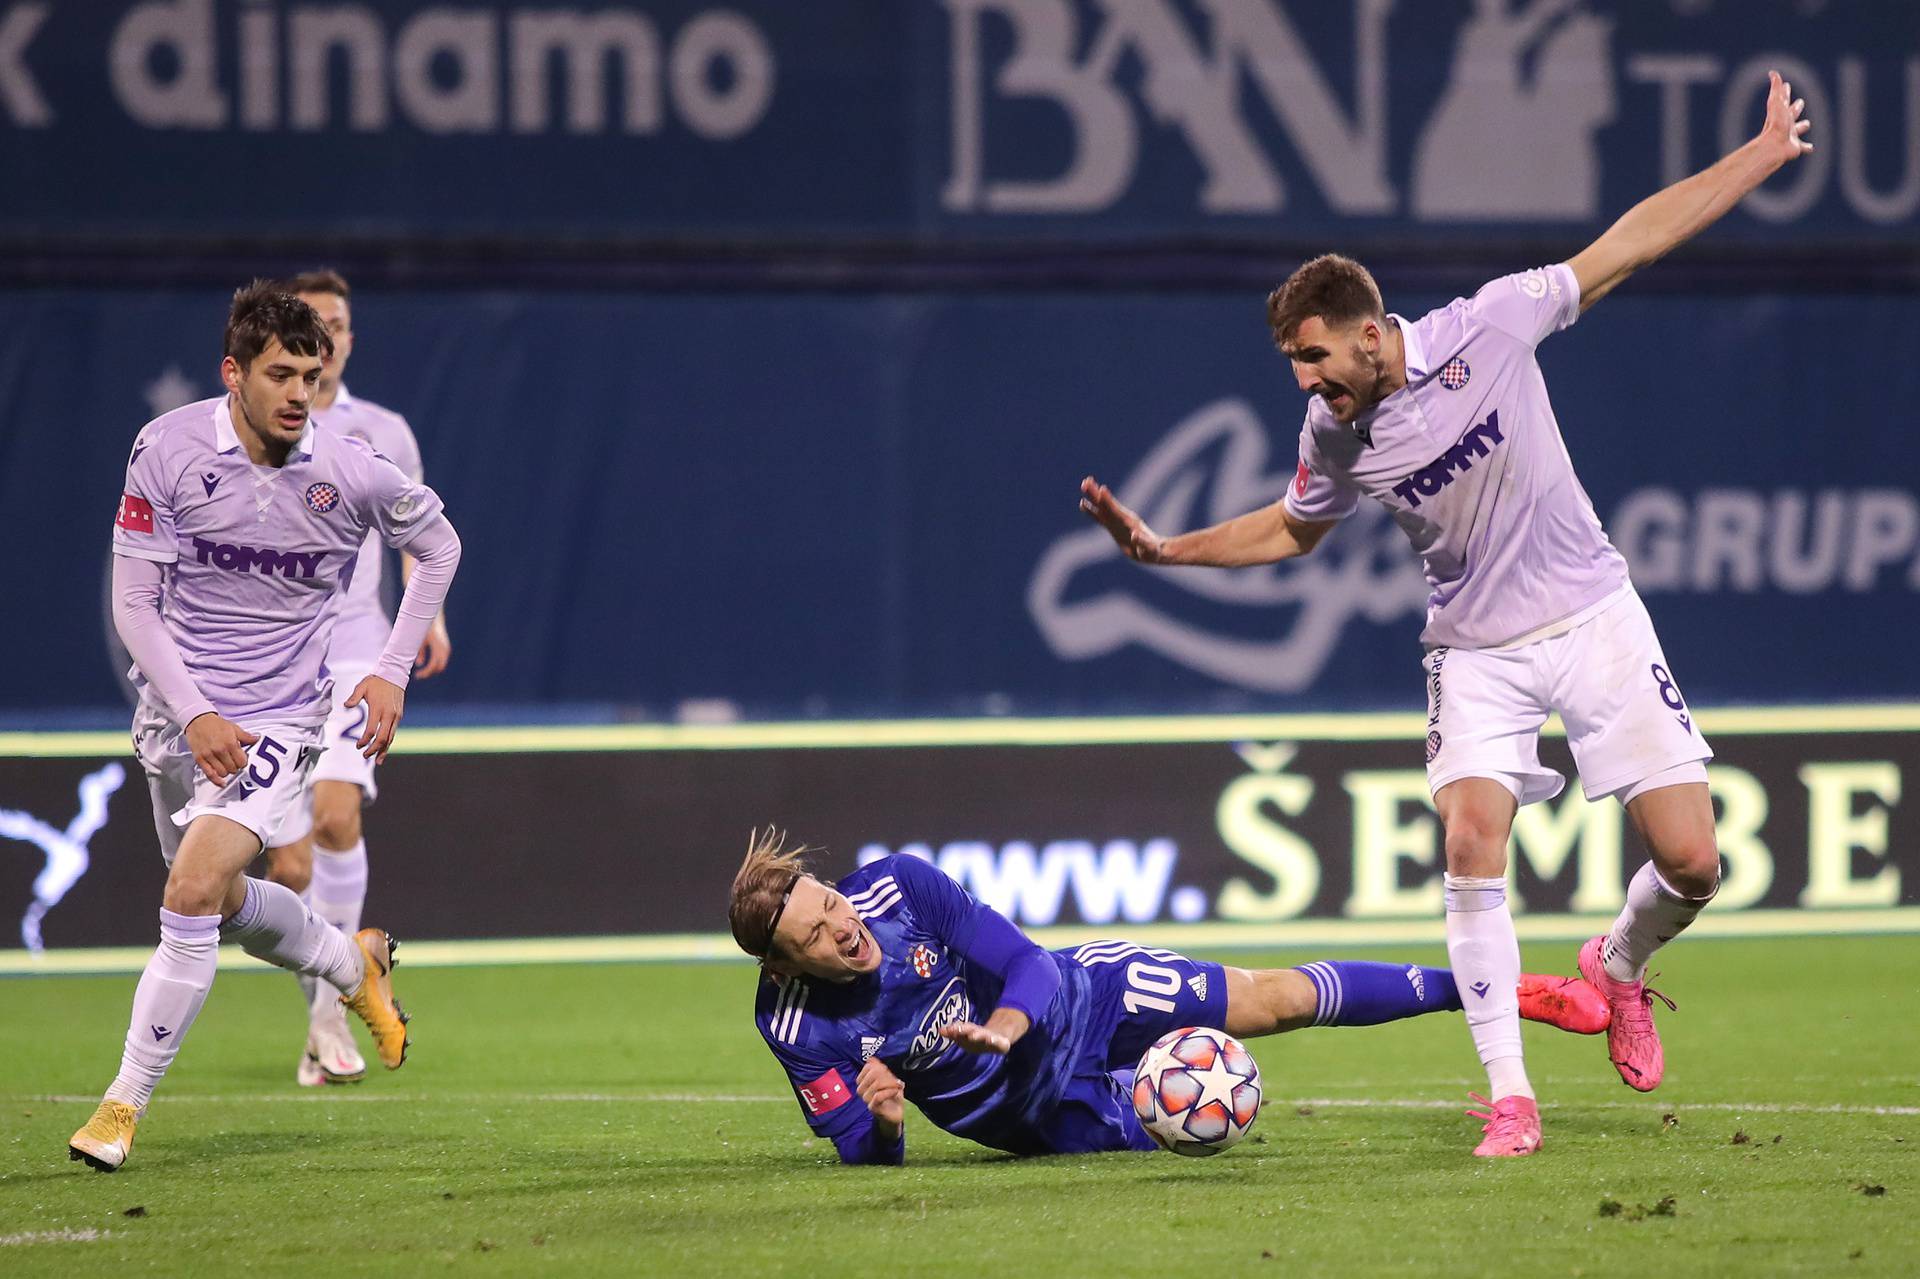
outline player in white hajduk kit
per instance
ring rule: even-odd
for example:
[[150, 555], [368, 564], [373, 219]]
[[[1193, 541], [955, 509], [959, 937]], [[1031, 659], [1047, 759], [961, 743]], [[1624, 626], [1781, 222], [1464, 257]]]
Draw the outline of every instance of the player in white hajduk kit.
[[442, 603], [459, 559], [459, 542], [436, 496], [357, 440], [314, 430], [307, 411], [331, 340], [311, 307], [260, 281], [234, 295], [220, 372], [229, 394], [180, 408], [147, 424], [134, 442], [113, 535], [113, 613], [140, 694], [133, 727], [135, 748], [148, 780], [162, 855], [169, 868], [160, 916], [160, 944], [138, 983], [120, 1069], [93, 1116], [70, 1140], [70, 1155], [106, 1172], [124, 1164], [139, 1120], [209, 992], [222, 938], [275, 965], [313, 974], [328, 983], [368, 1025], [384, 1065], [396, 1069], [406, 1058], [406, 1019], [391, 991], [392, 939], [375, 927], [350, 936], [312, 914], [286, 886], [245, 876], [244, 870], [301, 799], [304, 777], [317, 757], [333, 689], [323, 659], [339, 596], [370, 528], [419, 559], [380, 662], [345, 700], [368, 711], [360, 749], [383, 757], [401, 717], [410, 665]]
[[[315, 914], [349, 934], [357, 932], [367, 890], [368, 868], [360, 811], [378, 797], [374, 761], [355, 746], [365, 724], [365, 707], [345, 708], [343, 695], [374, 669], [392, 625], [381, 603], [384, 546], [371, 532], [363, 543], [329, 640], [326, 659], [337, 689], [324, 734], [322, 755], [309, 776], [307, 795], [274, 837], [268, 852], [268, 877], [306, 896]], [[282, 286], [318, 313], [335, 345], [323, 366], [310, 409], [317, 427], [363, 440], [417, 484], [423, 482], [420, 450], [403, 416], [350, 394], [342, 381], [353, 346], [349, 284], [336, 272], [322, 269], [294, 276]], [[308, 1009], [308, 1027], [295, 1075], [303, 1087], [363, 1079], [367, 1067], [346, 1024], [343, 1006], [326, 986], [308, 974], [296, 974]], [[443, 613], [435, 617], [415, 663], [414, 679], [427, 679], [445, 669], [452, 649]], [[412, 557], [402, 554], [403, 573], [411, 571]]]
[[1272, 331], [1309, 402], [1296, 478], [1282, 502], [1206, 529], [1163, 539], [1091, 477], [1082, 483], [1081, 510], [1105, 526], [1130, 557], [1144, 563], [1238, 567], [1305, 555], [1366, 494], [1385, 505], [1421, 554], [1431, 589], [1424, 639], [1429, 700], [1428, 776], [1445, 832], [1447, 946], [1492, 1097], [1476, 1156], [1531, 1155], [1541, 1143], [1538, 1111], [1524, 1067], [1513, 991], [1520, 955], [1505, 896], [1506, 846], [1516, 806], [1557, 795], [1563, 779], [1539, 765], [1536, 735], [1551, 711], [1561, 714], [1588, 799], [1618, 797], [1653, 855], [1629, 883], [1625, 906], [1609, 933], [1583, 946], [1579, 969], [1610, 1001], [1609, 1053], [1624, 1082], [1645, 1092], [1660, 1083], [1664, 1059], [1643, 982], [1647, 959], [1691, 922], [1718, 888], [1719, 862], [1704, 763], [1711, 755], [1678, 689], [1646, 614], [1571, 467], [1533, 350], [1546, 335], [1564, 328], [1628, 276], [1711, 225], [1776, 170], [1810, 149], [1802, 104], [1773, 72], [1761, 133], [1713, 166], [1642, 201], [1569, 262], [1502, 278], [1414, 322], [1386, 314], [1373, 279], [1355, 262], [1331, 255], [1308, 262], [1268, 299]]

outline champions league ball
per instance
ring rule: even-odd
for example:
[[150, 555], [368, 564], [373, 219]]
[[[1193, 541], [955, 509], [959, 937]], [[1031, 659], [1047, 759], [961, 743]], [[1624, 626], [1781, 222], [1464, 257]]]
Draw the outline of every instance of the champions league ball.
[[1132, 1094], [1133, 1110], [1148, 1134], [1162, 1147], [1184, 1156], [1210, 1156], [1232, 1147], [1247, 1134], [1258, 1114], [1262, 1096], [1259, 1068], [1246, 1047], [1220, 1030], [1190, 1027], [1167, 1033], [1144, 1053], [1137, 1068]]

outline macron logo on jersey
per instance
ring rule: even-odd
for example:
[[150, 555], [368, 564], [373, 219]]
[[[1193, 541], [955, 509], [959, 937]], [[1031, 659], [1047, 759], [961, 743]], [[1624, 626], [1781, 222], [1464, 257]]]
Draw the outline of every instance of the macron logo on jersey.
[[1486, 423], [1471, 427], [1457, 443], [1428, 465], [1394, 487], [1392, 491], [1414, 509], [1420, 507], [1422, 497], [1431, 497], [1453, 482], [1456, 477], [1472, 469], [1476, 459], [1487, 456], [1495, 446], [1504, 441], [1495, 412], [1490, 412]]
[[118, 527], [131, 533], [150, 535], [155, 532], [155, 516], [152, 506], [147, 500], [129, 493], [123, 493], [115, 522]]
[[[240, 572], [259, 571], [264, 577], [279, 573], [286, 578], [314, 578], [325, 555], [325, 551], [305, 552], [282, 551], [218, 543], [195, 537], [193, 543], [199, 564], [211, 563], [220, 568]], [[147, 531], [151, 531], [151, 514], [149, 510]]]

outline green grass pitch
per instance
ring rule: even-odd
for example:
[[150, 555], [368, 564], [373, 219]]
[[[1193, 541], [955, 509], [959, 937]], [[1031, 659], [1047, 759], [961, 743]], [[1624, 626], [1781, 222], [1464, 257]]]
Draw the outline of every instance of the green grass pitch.
[[[1664, 1088], [1645, 1098], [1619, 1085], [1598, 1040], [1527, 1027], [1530, 1066], [1544, 1105], [1546, 1148], [1526, 1161], [1472, 1160], [1477, 1127], [1457, 1110], [1482, 1077], [1457, 1014], [1367, 1030], [1316, 1030], [1255, 1042], [1270, 1102], [1250, 1140], [1216, 1159], [1123, 1155], [1014, 1161], [944, 1136], [910, 1113], [907, 1168], [842, 1169], [828, 1144], [809, 1139], [780, 1073], [749, 1024], [752, 971], [743, 965], [400, 969], [397, 985], [416, 1018], [415, 1055], [401, 1072], [312, 1096], [291, 1083], [302, 1027], [292, 978], [272, 971], [224, 973], [120, 1174], [98, 1175], [66, 1159], [65, 1143], [113, 1072], [134, 982], [131, 976], [0, 980], [0, 1274], [491, 1274], [1177, 1276], [1194, 1274], [1913, 1275], [1920, 1257], [1920, 937], [1681, 942], [1661, 957], [1679, 1013], [1660, 1012], [1670, 1066]], [[1529, 946], [1529, 967], [1571, 972], [1573, 946]], [[1320, 955], [1276, 951], [1219, 957], [1253, 965], [1303, 962]], [[1444, 963], [1436, 946], [1360, 955]]]

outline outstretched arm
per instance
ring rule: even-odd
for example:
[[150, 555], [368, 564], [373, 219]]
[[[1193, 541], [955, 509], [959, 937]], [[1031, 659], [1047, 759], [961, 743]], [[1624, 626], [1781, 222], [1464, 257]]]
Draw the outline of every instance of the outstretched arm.
[[1207, 528], [1171, 537], [1160, 537], [1106, 487], [1089, 476], [1081, 484], [1080, 510], [1107, 530], [1128, 557], [1145, 564], [1234, 567], [1272, 563], [1307, 554], [1338, 521], [1307, 522], [1295, 518], [1281, 501]]
[[940, 1035], [970, 1052], [1005, 1054], [1047, 1010], [1062, 982], [1054, 959], [996, 910], [976, 900], [941, 870], [911, 857], [894, 855], [890, 873], [928, 930], [978, 969], [997, 975], [1002, 985], [998, 1003], [983, 1023], [956, 1021], [941, 1028]]
[[1568, 262], [1579, 284], [1582, 313], [1639, 268], [1649, 265], [1715, 222], [1778, 169], [1813, 148], [1805, 138], [1811, 122], [1800, 118], [1805, 101], [1791, 99], [1791, 87], [1775, 72], [1770, 72], [1765, 123], [1757, 136], [1710, 167], [1663, 190], [1635, 205], [1597, 240]]
[[1006, 1054], [1046, 1010], [1062, 981], [1052, 957], [997, 911], [964, 895], [955, 885], [954, 894], [965, 902], [965, 913], [947, 935], [954, 945], [971, 963], [999, 975], [1004, 983], [1000, 1000], [984, 1023], [961, 1021], [942, 1026], [940, 1034], [969, 1052]]

